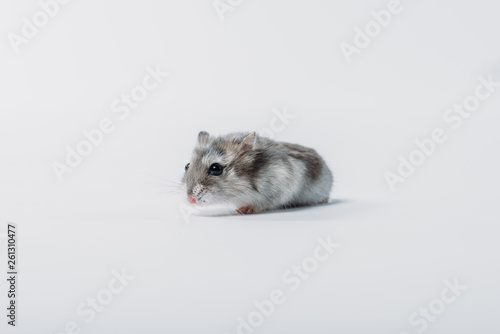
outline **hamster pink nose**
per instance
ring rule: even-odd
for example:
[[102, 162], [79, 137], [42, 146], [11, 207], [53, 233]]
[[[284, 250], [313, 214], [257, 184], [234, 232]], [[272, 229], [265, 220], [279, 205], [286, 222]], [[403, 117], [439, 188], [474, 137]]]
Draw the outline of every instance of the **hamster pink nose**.
[[191, 196], [188, 197], [188, 202], [192, 204], [196, 204], [197, 202], [195, 198]]

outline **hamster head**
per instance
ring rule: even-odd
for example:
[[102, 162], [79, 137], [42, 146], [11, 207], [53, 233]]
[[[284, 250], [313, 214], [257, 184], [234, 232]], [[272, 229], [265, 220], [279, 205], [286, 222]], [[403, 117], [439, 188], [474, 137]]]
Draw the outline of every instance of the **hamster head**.
[[202, 130], [198, 135], [198, 140], [190, 161], [185, 167], [185, 171], [182, 181], [182, 192], [189, 203], [196, 206], [236, 204], [241, 200], [248, 197], [248, 193], [253, 190], [251, 180], [244, 175], [247, 166], [252, 164], [255, 155], [254, 148], [256, 137], [256, 132], [227, 137], [214, 137]]

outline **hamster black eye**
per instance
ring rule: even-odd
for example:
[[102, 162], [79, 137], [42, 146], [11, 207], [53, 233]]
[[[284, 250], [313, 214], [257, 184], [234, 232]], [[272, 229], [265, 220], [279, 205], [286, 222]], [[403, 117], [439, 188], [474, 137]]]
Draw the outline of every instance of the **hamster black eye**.
[[208, 171], [210, 175], [218, 176], [222, 174], [223, 168], [222, 166], [216, 163], [215, 163], [210, 166]]
[[191, 163], [187, 163], [185, 166], [185, 172], [187, 172], [189, 168], [190, 164]]

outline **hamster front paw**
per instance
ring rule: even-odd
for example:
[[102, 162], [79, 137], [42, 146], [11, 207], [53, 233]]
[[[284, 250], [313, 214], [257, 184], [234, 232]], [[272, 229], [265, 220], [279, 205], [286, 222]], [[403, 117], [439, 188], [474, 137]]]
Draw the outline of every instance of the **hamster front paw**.
[[246, 207], [242, 207], [237, 210], [236, 211], [237, 214], [253, 214], [257, 212], [253, 206], [244, 206]]

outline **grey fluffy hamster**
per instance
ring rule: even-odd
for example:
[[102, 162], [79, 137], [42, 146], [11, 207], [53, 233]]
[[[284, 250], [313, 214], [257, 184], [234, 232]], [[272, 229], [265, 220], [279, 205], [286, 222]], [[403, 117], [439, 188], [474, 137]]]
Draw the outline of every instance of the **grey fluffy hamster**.
[[194, 207], [204, 207], [212, 205], [222, 205], [231, 208], [231, 212], [239, 214], [259, 213], [272, 210], [328, 203], [333, 181], [332, 173], [323, 159], [315, 150], [300, 145], [276, 141], [260, 136], [255, 133], [234, 133], [215, 137], [202, 130], [198, 135], [197, 145], [194, 149], [191, 160], [186, 166], [181, 186], [183, 195]]

